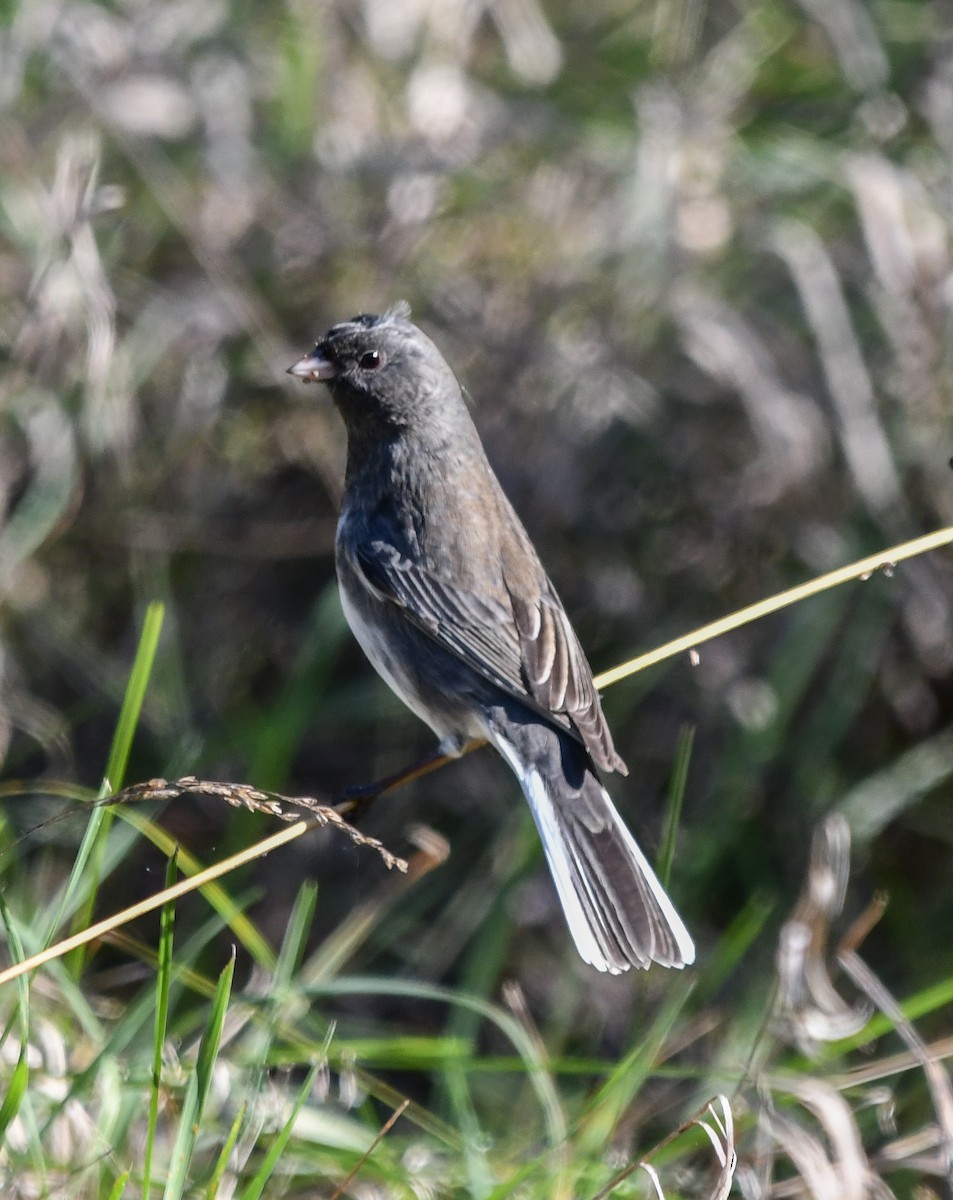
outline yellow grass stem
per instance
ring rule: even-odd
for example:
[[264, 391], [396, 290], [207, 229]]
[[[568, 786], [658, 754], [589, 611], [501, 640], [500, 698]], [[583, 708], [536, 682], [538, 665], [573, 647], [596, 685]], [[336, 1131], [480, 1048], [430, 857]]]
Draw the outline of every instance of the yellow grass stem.
[[667, 659], [696, 648], [701, 644], [763, 617], [852, 580], [866, 578], [878, 571], [891, 569], [900, 562], [946, 545], [953, 543], [953, 527], [946, 527], [937, 531], [864, 558], [758, 602], [673, 640], [660, 647], [598, 675], [595, 680], [596, 686], [602, 689]]
[[278, 832], [182, 881], [104, 919], [32, 956], [12, 965], [0, 973], [0, 986], [110, 932], [131, 921], [195, 890], [223, 875], [293, 841], [315, 828], [321, 827], [321, 822], [303, 820], [282, 827]]

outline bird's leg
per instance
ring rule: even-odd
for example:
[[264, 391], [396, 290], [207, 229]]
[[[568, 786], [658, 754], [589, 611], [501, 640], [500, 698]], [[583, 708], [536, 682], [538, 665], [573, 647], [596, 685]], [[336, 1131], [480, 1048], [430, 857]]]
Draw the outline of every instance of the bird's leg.
[[363, 816], [374, 800], [384, 793], [423, 777], [484, 743], [478, 739], [468, 743], [457, 753], [446, 753], [439, 744], [432, 750], [402, 770], [369, 784], [352, 786], [345, 789], [340, 802], [335, 806], [337, 811], [353, 822]]

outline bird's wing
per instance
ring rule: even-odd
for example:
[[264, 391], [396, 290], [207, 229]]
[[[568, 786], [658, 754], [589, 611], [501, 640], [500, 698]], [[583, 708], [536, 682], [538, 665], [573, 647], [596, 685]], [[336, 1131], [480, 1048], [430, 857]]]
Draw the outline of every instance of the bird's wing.
[[402, 607], [409, 619], [483, 677], [578, 736], [601, 768], [625, 772], [625, 765], [615, 752], [587, 661], [567, 617], [548, 579], [543, 594], [531, 605], [507, 588], [509, 603], [477, 595], [414, 563], [387, 541], [372, 539], [344, 549], [350, 562], [376, 594]]
[[401, 607], [410, 620], [481, 675], [509, 693], [527, 699], [527, 686], [523, 676], [519, 637], [510, 613], [503, 604], [462, 589], [410, 560], [390, 543], [374, 539], [344, 549], [350, 564], [377, 595]]
[[563, 607], [549, 579], [545, 577], [543, 589], [529, 600], [510, 588], [512, 611], [519, 637], [521, 659], [527, 687], [536, 703], [543, 708], [567, 716], [599, 766], [627, 774], [625, 764], [615, 750], [593, 679], [591, 669]]

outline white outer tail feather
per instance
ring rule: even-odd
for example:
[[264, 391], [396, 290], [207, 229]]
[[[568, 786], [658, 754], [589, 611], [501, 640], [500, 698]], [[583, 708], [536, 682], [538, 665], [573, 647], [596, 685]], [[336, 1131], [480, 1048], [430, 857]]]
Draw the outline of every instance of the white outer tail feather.
[[[608, 961], [599, 946], [576, 891], [566, 843], [560, 830], [553, 802], [546, 790], [543, 778], [535, 767], [528, 766], [520, 760], [514, 747], [500, 737], [498, 731], [493, 731], [491, 740], [517, 776], [533, 814], [567, 923], [577, 949], [584, 961], [601, 971], [618, 975], [624, 969]], [[633, 871], [642, 874], [668, 924], [683, 960], [673, 965], [679, 968], [694, 962], [695, 948], [691, 937], [646, 858], [603, 788], [602, 793], [606, 808], [633, 863]], [[648, 957], [643, 965], [648, 966]]]

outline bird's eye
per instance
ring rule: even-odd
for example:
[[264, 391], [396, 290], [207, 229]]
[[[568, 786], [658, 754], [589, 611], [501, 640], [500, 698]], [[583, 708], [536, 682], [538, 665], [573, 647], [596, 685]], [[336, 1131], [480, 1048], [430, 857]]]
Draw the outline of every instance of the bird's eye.
[[359, 361], [359, 367], [365, 371], [371, 371], [375, 370], [381, 365], [382, 359], [381, 354], [377, 351], [368, 351], [362, 355]]

